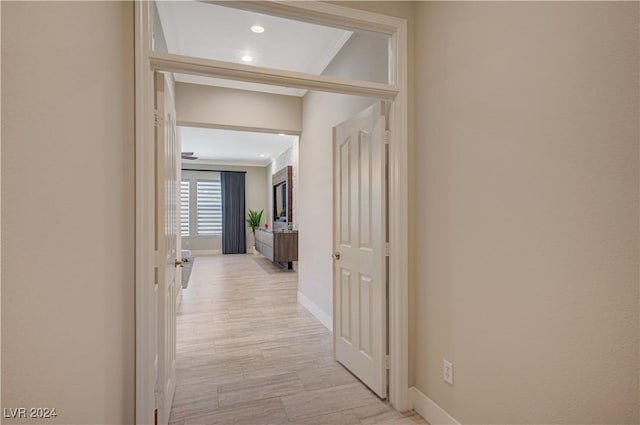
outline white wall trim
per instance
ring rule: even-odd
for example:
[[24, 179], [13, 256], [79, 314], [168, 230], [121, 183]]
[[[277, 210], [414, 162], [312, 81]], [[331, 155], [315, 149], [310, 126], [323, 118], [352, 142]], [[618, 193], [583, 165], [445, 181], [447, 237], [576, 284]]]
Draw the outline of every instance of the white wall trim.
[[159, 71], [206, 76], [271, 85], [277, 85], [303, 89], [375, 97], [392, 100], [398, 93], [397, 87], [387, 84], [355, 80], [290, 71], [274, 70], [268, 68], [215, 60], [197, 58], [180, 55], [155, 52], [149, 52], [148, 56], [153, 71]]
[[299, 290], [297, 293], [297, 301], [303, 306], [315, 317], [331, 332], [333, 332], [333, 321], [331, 316], [326, 313], [319, 307], [303, 294]]
[[411, 401], [414, 410], [421, 416], [431, 425], [439, 425], [443, 424], [452, 425], [460, 425], [460, 423], [436, 403], [415, 387], [411, 387], [409, 390]]
[[395, 68], [390, 69], [393, 83], [399, 90], [398, 94], [391, 106], [389, 122], [390, 126], [389, 159], [389, 187], [393, 189], [388, 194], [389, 214], [388, 218], [390, 251], [389, 264], [389, 324], [390, 386], [389, 396], [392, 404], [398, 411], [407, 411], [410, 407], [408, 390], [409, 386], [409, 322], [408, 313], [409, 307], [408, 244], [409, 200], [408, 187], [408, 115], [408, 34], [407, 21], [398, 19], [396, 23], [396, 31], [391, 37], [391, 55], [396, 57]]

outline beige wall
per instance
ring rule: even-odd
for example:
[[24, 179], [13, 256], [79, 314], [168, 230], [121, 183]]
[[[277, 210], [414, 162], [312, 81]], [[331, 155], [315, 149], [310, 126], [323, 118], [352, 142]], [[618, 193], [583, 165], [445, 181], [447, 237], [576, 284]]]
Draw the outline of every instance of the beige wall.
[[[414, 196], [419, 219], [413, 222], [415, 258], [416, 387], [463, 423], [639, 423], [638, 205], [639, 65], [638, 3], [433, 3], [417, 4], [416, 33], [416, 160]], [[454, 362], [455, 386], [450, 386], [442, 380], [442, 358]]]
[[302, 98], [294, 96], [289, 96], [199, 85], [182, 83], [176, 83], [176, 98], [177, 120], [179, 125], [192, 126], [205, 126], [223, 128], [233, 128], [257, 130], [267, 132], [283, 132], [291, 134], [299, 134], [302, 127]]
[[133, 3], [109, 2], [54, 3], [2, 2], [2, 339], [2, 407], [56, 407], [58, 416], [46, 423], [131, 423], [134, 419], [134, 136]]
[[[212, 170], [223, 171], [245, 171], [245, 197], [246, 209], [259, 210], [268, 211], [268, 193], [265, 189], [270, 182], [269, 167], [247, 166], [214, 165], [194, 164], [183, 164], [183, 170], [182, 175], [183, 179], [189, 177], [194, 181], [200, 178], [211, 178], [212, 173], [204, 171], [186, 171], [189, 169]], [[222, 240], [221, 236], [204, 237], [200, 236], [192, 236], [190, 237], [182, 237], [182, 248], [192, 250], [222, 250]], [[251, 252], [254, 243], [251, 229], [247, 227], [247, 234], [246, 238], [247, 248], [247, 252]], [[192, 211], [195, 211], [195, 198], [192, 196]], [[191, 220], [193, 232], [195, 232], [195, 220]], [[215, 173], [218, 177], [220, 173]]]
[[[415, 59], [415, 145], [409, 145], [418, 168], [410, 163], [412, 215], [411, 265], [412, 378], [418, 388], [463, 423], [638, 423], [638, 318], [638, 131], [638, 3], [435, 3], [357, 2], [350, 6], [391, 14], [415, 17], [417, 32], [409, 47]], [[123, 3], [2, 3], [2, 406], [57, 406], [59, 417], [50, 423], [131, 423], [134, 409], [133, 7]], [[307, 108], [338, 104], [338, 109], [305, 121], [305, 133], [318, 125], [317, 145], [300, 141], [300, 210], [309, 202], [306, 223], [300, 222], [301, 258], [327, 259], [332, 245], [315, 230], [328, 227], [321, 200], [331, 199], [326, 190], [327, 128], [366, 104], [311, 92], [304, 101]], [[318, 305], [330, 312], [328, 286], [300, 268], [301, 290], [310, 292]], [[455, 363], [455, 386], [448, 386], [440, 378], [443, 357]], [[330, 261], [318, 262], [318, 272], [330, 272]], [[311, 243], [319, 243], [316, 258], [310, 256]]]
[[332, 316], [332, 301], [331, 297], [333, 266], [331, 255], [333, 251], [332, 227], [333, 219], [333, 207], [332, 128], [373, 103], [373, 99], [327, 93], [311, 92], [305, 95], [303, 107], [304, 113], [303, 124], [304, 128], [299, 147], [299, 180], [300, 184], [298, 208], [299, 214], [298, 221], [299, 233], [298, 290], [306, 297], [328, 315]]

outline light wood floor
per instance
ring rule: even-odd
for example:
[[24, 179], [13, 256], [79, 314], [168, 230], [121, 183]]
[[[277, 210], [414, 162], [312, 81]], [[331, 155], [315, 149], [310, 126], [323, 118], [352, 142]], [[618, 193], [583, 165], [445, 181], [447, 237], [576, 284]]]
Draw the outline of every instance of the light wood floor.
[[176, 425], [201, 424], [258, 424], [343, 425], [381, 424], [405, 425], [426, 423], [417, 415], [404, 415], [396, 412], [387, 404], [379, 399], [332, 358], [332, 334], [296, 301], [297, 273], [279, 269], [263, 257], [248, 255], [198, 257], [194, 264], [190, 282], [178, 311], [177, 385], [170, 422]]

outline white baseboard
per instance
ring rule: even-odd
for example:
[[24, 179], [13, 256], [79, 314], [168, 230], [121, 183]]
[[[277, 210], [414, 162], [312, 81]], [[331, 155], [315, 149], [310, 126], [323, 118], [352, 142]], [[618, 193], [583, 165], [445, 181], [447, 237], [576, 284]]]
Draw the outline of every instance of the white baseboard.
[[216, 250], [191, 250], [191, 253], [193, 257], [203, 256], [218, 255], [222, 254], [222, 250], [218, 249]]
[[327, 314], [314, 303], [298, 290], [297, 295], [297, 301], [302, 305], [315, 317], [328, 329], [332, 332], [333, 330], [333, 324], [332, 317]]
[[460, 423], [456, 420], [447, 412], [432, 400], [415, 387], [411, 387], [409, 390], [410, 397], [414, 410], [421, 416], [431, 425], [439, 425], [443, 424], [452, 425], [460, 425]]

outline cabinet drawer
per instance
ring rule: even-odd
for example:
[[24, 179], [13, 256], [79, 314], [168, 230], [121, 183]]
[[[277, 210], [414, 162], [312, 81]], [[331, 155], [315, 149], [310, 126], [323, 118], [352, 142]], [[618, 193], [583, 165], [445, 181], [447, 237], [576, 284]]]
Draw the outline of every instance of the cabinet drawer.
[[268, 245], [263, 245], [262, 250], [260, 251], [263, 255], [269, 259], [269, 260], [274, 261], [273, 252], [273, 247], [272, 247]]
[[256, 239], [256, 242], [260, 242], [265, 245], [273, 246], [273, 234], [270, 232], [260, 231], [256, 231], [255, 235]]

